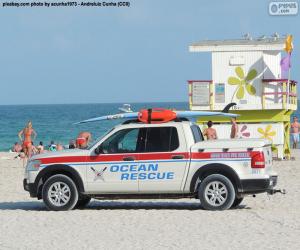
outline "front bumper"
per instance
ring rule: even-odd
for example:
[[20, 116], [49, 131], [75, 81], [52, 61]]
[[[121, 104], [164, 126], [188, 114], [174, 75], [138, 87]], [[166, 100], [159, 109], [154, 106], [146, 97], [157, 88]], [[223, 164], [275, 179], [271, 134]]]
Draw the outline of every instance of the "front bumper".
[[254, 194], [268, 192], [274, 188], [277, 184], [277, 182], [278, 176], [270, 176], [269, 178], [263, 179], [249, 179], [241, 180], [241, 183], [242, 189], [240, 193], [245, 194]]
[[37, 197], [37, 193], [36, 186], [35, 187], [34, 183], [28, 183], [26, 178], [24, 179], [23, 180], [23, 186], [24, 190], [29, 192], [31, 197]]

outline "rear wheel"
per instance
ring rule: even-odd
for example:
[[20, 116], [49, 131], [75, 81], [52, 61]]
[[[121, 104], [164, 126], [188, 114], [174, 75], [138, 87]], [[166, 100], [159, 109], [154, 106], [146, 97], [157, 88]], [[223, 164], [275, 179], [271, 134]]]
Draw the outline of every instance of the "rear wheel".
[[235, 198], [235, 190], [233, 185], [230, 180], [226, 177], [220, 174], [212, 174], [205, 178], [201, 183], [198, 192], [198, 196], [202, 205], [204, 209], [209, 210], [225, 210], [230, 208], [234, 202]]
[[65, 175], [59, 174], [49, 177], [43, 186], [42, 193], [42, 197], [44, 202], [46, 206], [49, 210], [58, 211], [70, 210], [74, 208], [78, 200], [78, 193], [77, 188], [73, 180]]

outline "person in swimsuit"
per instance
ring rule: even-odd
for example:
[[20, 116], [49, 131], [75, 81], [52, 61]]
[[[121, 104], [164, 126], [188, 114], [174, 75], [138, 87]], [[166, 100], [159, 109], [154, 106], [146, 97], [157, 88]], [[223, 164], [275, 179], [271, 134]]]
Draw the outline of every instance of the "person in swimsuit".
[[[32, 154], [32, 141], [34, 141], [37, 135], [37, 134], [33, 128], [32, 126], [32, 122], [30, 121], [29, 120], [25, 128], [21, 130], [18, 134], [20, 141], [22, 141], [22, 146], [25, 154], [27, 158], [30, 158]], [[33, 140], [31, 137], [33, 134]]]
[[34, 144], [32, 140], [32, 148], [31, 146], [32, 151], [31, 151], [33, 155], [37, 154], [38, 152], [38, 150], [36, 146]]
[[299, 131], [300, 125], [298, 121], [298, 119], [295, 115], [293, 118], [293, 123], [291, 125], [291, 134], [293, 141], [293, 148], [297, 148], [297, 145], [299, 141]]
[[44, 151], [44, 146], [42, 141], [40, 141], [38, 146], [36, 147], [38, 151], [38, 153], [43, 153]]
[[56, 145], [56, 150], [59, 151], [64, 150], [64, 147], [59, 143], [57, 144]]
[[12, 152], [15, 152], [20, 153], [22, 149], [22, 145], [21, 145], [17, 142], [15, 142], [14, 146], [12, 148]]
[[203, 135], [207, 137], [207, 140], [213, 140], [218, 139], [216, 131], [213, 127], [212, 129], [213, 122], [212, 121], [208, 121], [207, 125], [208, 127], [209, 128], [205, 129]]
[[53, 142], [55, 141], [51, 141], [49, 147], [48, 145], [48, 150], [52, 152], [55, 151], [57, 151], [57, 145]]
[[238, 138], [238, 125], [236, 121], [236, 118], [234, 117], [232, 118], [231, 119], [231, 124], [232, 122], [231, 131], [230, 138], [233, 139]]
[[76, 142], [76, 147], [79, 148], [83, 149], [86, 148], [91, 140], [92, 136], [91, 138], [91, 133], [86, 131], [82, 132], [81, 131], [77, 137]]
[[75, 141], [74, 140], [70, 140], [69, 145], [69, 149], [75, 149], [76, 147]]

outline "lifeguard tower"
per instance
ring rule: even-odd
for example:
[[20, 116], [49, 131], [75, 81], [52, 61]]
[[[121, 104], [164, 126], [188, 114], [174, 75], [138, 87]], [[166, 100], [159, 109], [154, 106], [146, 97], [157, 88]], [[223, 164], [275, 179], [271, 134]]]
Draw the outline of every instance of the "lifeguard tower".
[[[286, 55], [285, 49], [286, 37], [281, 38], [276, 34], [270, 38], [264, 37], [253, 39], [248, 35], [243, 39], [229, 40], [207, 40], [198, 42], [189, 46], [189, 52], [211, 52], [212, 56], [212, 80], [189, 80], [189, 102], [191, 110], [202, 110], [221, 111], [229, 103], [233, 102], [237, 104], [234, 108], [233, 112], [239, 114], [238, 120], [239, 128], [239, 137], [250, 138], [266, 138], [272, 140], [273, 145], [273, 149], [281, 159], [290, 157], [290, 117], [293, 111], [297, 109], [297, 92], [296, 81], [290, 80], [290, 72], [283, 73], [281, 65], [281, 54]], [[212, 120], [215, 124], [219, 138], [230, 138], [230, 124], [228, 118], [214, 117], [203, 117], [197, 121], [202, 127], [208, 120]]]

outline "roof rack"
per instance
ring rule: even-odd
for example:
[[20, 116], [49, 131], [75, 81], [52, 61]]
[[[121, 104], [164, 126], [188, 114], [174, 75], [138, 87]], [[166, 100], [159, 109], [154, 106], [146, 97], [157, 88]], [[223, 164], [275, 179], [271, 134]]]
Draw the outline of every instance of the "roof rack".
[[[142, 122], [137, 119], [130, 119], [132, 120], [127, 120], [122, 123], [122, 125], [131, 124], [139, 123], [142, 124], [146, 124], [144, 123]], [[171, 122], [178, 122], [191, 121], [187, 118], [184, 117], [180, 118], [175, 118], [174, 120], [168, 121]], [[150, 123], [153, 124], [158, 124], [156, 123]], [[167, 121], [166, 123], [168, 123]], [[147, 124], [149, 123], [145, 123]]]
[[141, 122], [137, 119], [130, 119], [132, 120], [127, 120], [122, 123], [123, 125], [126, 124], [136, 123], [140, 123]]

